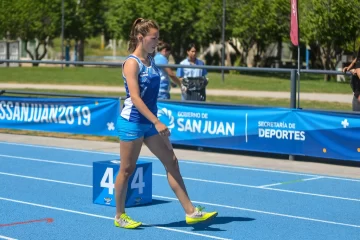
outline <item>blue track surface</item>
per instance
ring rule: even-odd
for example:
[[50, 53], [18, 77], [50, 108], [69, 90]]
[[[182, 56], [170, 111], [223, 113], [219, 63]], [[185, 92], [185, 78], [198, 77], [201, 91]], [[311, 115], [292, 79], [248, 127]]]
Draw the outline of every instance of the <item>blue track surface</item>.
[[[0, 239], [166, 239], [290, 239], [294, 240], [315, 239], [326, 239], [347, 240], [360, 239], [360, 180], [259, 169], [184, 161], [180, 161], [180, 167], [190, 196], [195, 205], [205, 206], [207, 210], [218, 210], [220, 215], [210, 225], [190, 226], [185, 224], [183, 211], [173, 192], [168, 185], [164, 169], [159, 161], [153, 158], [145, 159], [153, 162], [153, 204], [131, 208], [127, 210], [130, 216], [147, 224], [139, 230], [126, 230], [113, 227], [114, 207], [92, 204], [92, 162], [118, 159], [118, 155], [107, 153], [0, 142]], [[28, 223], [28, 221], [46, 219], [54, 219], [50, 224], [44, 221]]]

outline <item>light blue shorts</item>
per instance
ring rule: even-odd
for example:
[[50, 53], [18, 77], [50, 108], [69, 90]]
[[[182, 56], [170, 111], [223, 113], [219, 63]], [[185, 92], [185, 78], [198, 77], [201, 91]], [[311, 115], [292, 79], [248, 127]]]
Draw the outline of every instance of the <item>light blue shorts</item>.
[[117, 120], [116, 128], [118, 133], [118, 136], [121, 141], [132, 141], [137, 139], [141, 137], [147, 138], [152, 136], [156, 134], [158, 134], [158, 132], [153, 124], [142, 124], [138, 123], [130, 122], [122, 117], [120, 115]]

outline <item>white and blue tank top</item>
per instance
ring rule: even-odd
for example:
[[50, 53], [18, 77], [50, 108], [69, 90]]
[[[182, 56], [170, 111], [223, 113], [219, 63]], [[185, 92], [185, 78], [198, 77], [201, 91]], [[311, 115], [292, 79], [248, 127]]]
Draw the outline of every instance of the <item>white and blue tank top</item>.
[[[137, 57], [133, 55], [129, 55], [124, 62], [122, 68], [126, 62], [126, 60], [130, 58], [135, 59], [138, 63], [139, 67], [138, 82], [140, 92], [140, 96], [143, 101], [150, 111], [156, 116], [157, 114], [157, 99], [159, 91], [160, 83], [160, 75], [159, 70], [156, 66], [152, 56], [147, 56], [150, 61], [150, 66], [144, 65], [141, 60]], [[140, 113], [132, 102], [126, 79], [122, 73], [127, 98], [125, 99], [123, 108], [121, 112], [121, 116], [130, 122], [145, 124], [150, 124], [151, 122], [144, 116]]]

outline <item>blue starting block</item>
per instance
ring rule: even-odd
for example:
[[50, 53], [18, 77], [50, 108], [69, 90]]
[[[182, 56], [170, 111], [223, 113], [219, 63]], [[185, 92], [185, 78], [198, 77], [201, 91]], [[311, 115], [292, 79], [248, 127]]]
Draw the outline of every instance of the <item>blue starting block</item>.
[[[114, 184], [121, 165], [119, 160], [112, 160], [110, 161], [105, 161], [93, 162], [93, 203], [98, 204], [110, 206], [115, 206], [115, 191]], [[152, 163], [147, 161], [137, 160], [136, 168], [129, 180], [126, 200], [125, 203], [125, 207], [131, 207], [151, 203], [152, 201]]]

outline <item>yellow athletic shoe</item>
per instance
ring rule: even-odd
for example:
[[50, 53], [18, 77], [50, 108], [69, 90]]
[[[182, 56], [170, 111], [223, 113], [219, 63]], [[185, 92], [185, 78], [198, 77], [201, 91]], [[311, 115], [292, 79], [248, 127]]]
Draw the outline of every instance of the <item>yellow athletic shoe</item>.
[[218, 214], [218, 212], [205, 212], [203, 211], [204, 207], [199, 206], [195, 208], [195, 212], [193, 214], [189, 215], [186, 214], [186, 223], [189, 224], [194, 224], [202, 222], [215, 218]]
[[137, 222], [131, 219], [127, 214], [123, 213], [120, 217], [121, 218], [117, 218], [115, 215], [114, 225], [117, 227], [128, 229], [134, 229], [138, 227], [142, 224], [141, 222]]

